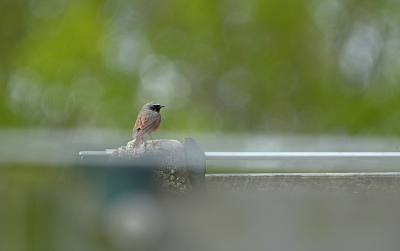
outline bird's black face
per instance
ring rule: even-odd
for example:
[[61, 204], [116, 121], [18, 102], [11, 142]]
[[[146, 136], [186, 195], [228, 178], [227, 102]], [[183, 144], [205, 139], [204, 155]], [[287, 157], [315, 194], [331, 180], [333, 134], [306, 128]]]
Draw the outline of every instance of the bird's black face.
[[159, 112], [161, 108], [166, 107], [158, 104], [154, 104], [150, 106], [150, 109], [154, 111]]

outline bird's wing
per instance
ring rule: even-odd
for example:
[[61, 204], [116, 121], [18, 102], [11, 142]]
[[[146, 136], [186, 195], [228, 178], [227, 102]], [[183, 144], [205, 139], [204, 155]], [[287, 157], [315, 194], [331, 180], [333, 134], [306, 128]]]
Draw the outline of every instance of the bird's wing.
[[150, 119], [142, 120], [138, 118], [138, 119], [136, 122], [133, 132], [133, 138], [142, 137], [147, 134], [151, 133], [154, 128], [161, 122], [161, 119], [159, 115], [158, 117]]

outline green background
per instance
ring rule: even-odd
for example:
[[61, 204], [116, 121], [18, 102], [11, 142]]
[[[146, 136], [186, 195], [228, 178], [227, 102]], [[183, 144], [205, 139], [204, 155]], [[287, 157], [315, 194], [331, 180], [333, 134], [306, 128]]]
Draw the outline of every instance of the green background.
[[[166, 106], [161, 111], [163, 122], [154, 139], [163, 137], [181, 140], [186, 136], [194, 137], [206, 151], [231, 151], [255, 149], [262, 151], [329, 151], [398, 151], [396, 138], [400, 133], [400, 1], [396, 0], [173, 0], [104, 0], [0, 0], [0, 250], [14, 251], [25, 250], [115, 250], [102, 232], [104, 222], [96, 222], [106, 209], [96, 201], [93, 187], [82, 179], [82, 170], [71, 165], [68, 155], [78, 161], [78, 150], [102, 150], [126, 145], [140, 108], [147, 102], [154, 101]], [[366, 171], [367, 162], [344, 164], [334, 162], [304, 163], [310, 172], [354, 170]], [[299, 171], [300, 162], [241, 164], [241, 172], [270, 171]], [[373, 171], [398, 170], [398, 164], [371, 162]], [[208, 162], [207, 172], [228, 172], [233, 170]], [[212, 135], [229, 135], [221, 139]], [[315, 242], [321, 235], [313, 235]], [[307, 225], [310, 221], [306, 219], [302, 225]]]
[[6, 127], [77, 128], [84, 127], [129, 129], [133, 127], [138, 112], [145, 103], [155, 101], [166, 106], [163, 110], [163, 130], [185, 132], [232, 132], [332, 134], [336, 133], [386, 135], [397, 135], [400, 131], [399, 89], [400, 47], [400, 4], [396, 1], [287, 1], [244, 1], [234, 0], [206, 1], [202, 0], [184, 1], [173, 0], [161, 1], [88, 1], [66, 0], [44, 1], [0, 0], [0, 125]]

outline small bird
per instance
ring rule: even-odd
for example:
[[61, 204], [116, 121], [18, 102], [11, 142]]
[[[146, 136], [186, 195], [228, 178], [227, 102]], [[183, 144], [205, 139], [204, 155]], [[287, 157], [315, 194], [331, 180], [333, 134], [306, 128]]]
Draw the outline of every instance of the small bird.
[[[160, 108], [166, 107], [155, 102], [151, 102], [146, 104], [145, 104], [139, 113], [132, 133], [132, 137], [137, 140], [133, 144], [133, 148], [139, 147], [145, 135], [150, 135], [151, 140], [151, 134], [157, 131], [160, 125], [161, 121]], [[154, 142], [153, 145], [154, 147]]]

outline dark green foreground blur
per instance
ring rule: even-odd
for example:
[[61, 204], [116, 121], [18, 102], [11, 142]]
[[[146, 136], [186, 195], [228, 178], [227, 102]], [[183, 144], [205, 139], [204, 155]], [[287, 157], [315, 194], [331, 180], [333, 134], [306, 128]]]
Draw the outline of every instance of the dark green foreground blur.
[[[104, 190], [95, 190], [96, 186], [87, 182], [76, 169], [68, 171], [47, 167], [30, 166], [30, 170], [16, 166], [1, 170], [0, 203], [0, 250], [16, 251], [101, 250], [107, 251], [148, 250], [263, 250], [267, 247], [273, 250], [346, 250], [365, 251], [381, 249], [388, 250], [398, 250], [400, 246], [398, 237], [400, 223], [397, 216], [400, 209], [398, 195], [391, 193], [381, 193], [380, 188], [371, 186], [364, 192], [362, 187], [353, 186], [349, 188], [321, 187], [313, 191], [304, 188], [319, 187], [302, 181], [296, 185], [287, 178], [281, 182], [275, 179], [283, 180], [283, 174], [276, 178], [269, 184], [266, 179], [260, 186], [260, 177], [255, 183], [230, 180], [234, 189], [227, 189], [226, 180], [219, 185], [211, 178], [205, 194], [196, 194], [175, 196], [135, 190], [116, 197], [111, 201], [104, 200]], [[355, 188], [360, 193], [352, 193]], [[297, 187], [293, 192], [288, 191]]]

